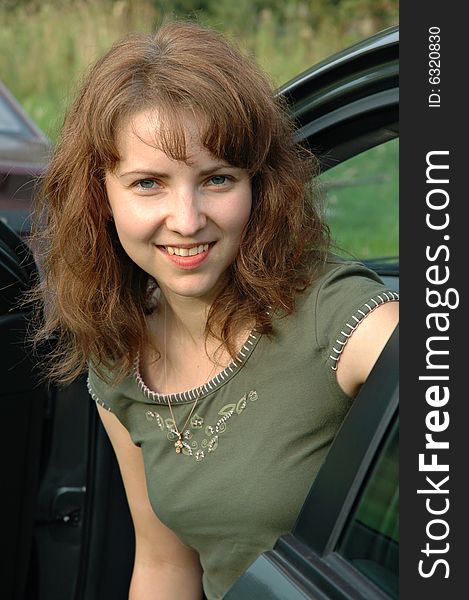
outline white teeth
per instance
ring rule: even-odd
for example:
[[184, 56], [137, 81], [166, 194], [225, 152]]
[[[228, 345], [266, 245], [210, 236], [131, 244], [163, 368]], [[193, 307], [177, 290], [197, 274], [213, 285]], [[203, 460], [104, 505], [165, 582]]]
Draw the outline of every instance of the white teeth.
[[168, 254], [172, 255], [185, 256], [194, 256], [203, 252], [208, 251], [209, 244], [204, 244], [190, 248], [181, 248], [170, 246], [166, 246], [166, 251], [167, 249]]

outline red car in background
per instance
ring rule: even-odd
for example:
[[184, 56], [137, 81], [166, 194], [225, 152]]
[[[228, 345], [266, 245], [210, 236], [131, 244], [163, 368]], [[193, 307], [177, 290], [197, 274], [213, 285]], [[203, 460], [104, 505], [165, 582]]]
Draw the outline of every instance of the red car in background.
[[0, 219], [22, 237], [29, 232], [31, 204], [38, 179], [45, 170], [51, 146], [51, 142], [47, 137], [29, 118], [16, 100], [4, 85], [0, 81]]

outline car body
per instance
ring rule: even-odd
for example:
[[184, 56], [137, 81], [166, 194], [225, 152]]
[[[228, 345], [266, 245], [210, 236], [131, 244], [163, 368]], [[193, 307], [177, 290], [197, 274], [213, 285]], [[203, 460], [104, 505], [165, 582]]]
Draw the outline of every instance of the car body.
[[[5, 597], [44, 600], [126, 600], [133, 560], [134, 542], [131, 520], [116, 460], [87, 391], [84, 377], [61, 389], [37, 384], [37, 374], [22, 344], [28, 314], [14, 302], [19, 292], [26, 290], [36, 275], [27, 246], [0, 222], [0, 278], [3, 286], [0, 320], [3, 384], [1, 394], [5, 411], [2, 456], [8, 458], [4, 469], [7, 506], [2, 509], [9, 517], [3, 543], [12, 550], [9, 560], [3, 562]], [[280, 537], [274, 549], [260, 556], [226, 594], [227, 600], [365, 599], [387, 600], [397, 597], [398, 536], [397, 425], [398, 414], [398, 332], [397, 328], [348, 414], [314, 483], [292, 532]], [[345, 51], [310, 70], [282, 88], [299, 126], [298, 137], [320, 156], [324, 171], [333, 172], [342, 166], [350, 174], [349, 161], [366, 159], [378, 148], [398, 138], [398, 31], [395, 27]], [[398, 260], [369, 253], [366, 262], [379, 273], [392, 290], [399, 290]], [[329, 189], [341, 189], [343, 177], [329, 179]], [[395, 193], [388, 177], [380, 177], [378, 185]]]
[[44, 173], [51, 148], [51, 142], [47, 137], [31, 120], [4, 84], [0, 83], [0, 219], [22, 236], [29, 232], [31, 205], [36, 184], [39, 177]]

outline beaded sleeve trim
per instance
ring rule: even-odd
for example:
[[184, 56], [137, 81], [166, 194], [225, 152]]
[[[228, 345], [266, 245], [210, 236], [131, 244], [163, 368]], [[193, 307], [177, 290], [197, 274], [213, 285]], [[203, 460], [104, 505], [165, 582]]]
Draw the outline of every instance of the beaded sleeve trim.
[[335, 342], [331, 353], [329, 357], [332, 360], [331, 369], [335, 371], [337, 370], [337, 366], [343, 351], [349, 339], [355, 330], [362, 321], [366, 317], [377, 308], [385, 303], [399, 300], [399, 294], [388, 290], [373, 297], [352, 315], [345, 325], [343, 329]]
[[104, 403], [94, 392], [91, 386], [89, 376], [87, 379], [87, 385], [88, 391], [91, 397], [95, 402], [99, 404], [108, 411], [112, 412], [111, 408]]
[[194, 401], [213, 391], [240, 369], [253, 350], [258, 339], [258, 334], [253, 330], [235, 359], [226, 368], [200, 387], [195, 388], [181, 392], [169, 394], [160, 394], [150, 389], [144, 382], [140, 372], [139, 362], [139, 358], [136, 359], [134, 369], [134, 376], [141, 391], [148, 399], [157, 404], [168, 405], [168, 400], [172, 404], [184, 403]]

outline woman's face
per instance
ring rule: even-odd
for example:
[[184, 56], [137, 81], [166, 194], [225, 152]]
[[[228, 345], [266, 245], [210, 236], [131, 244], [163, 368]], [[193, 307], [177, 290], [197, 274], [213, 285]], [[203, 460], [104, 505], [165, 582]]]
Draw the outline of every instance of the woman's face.
[[246, 170], [234, 167], [214, 157], [200, 145], [198, 128], [194, 120], [186, 119], [185, 130], [188, 162], [176, 161], [155, 146], [155, 123], [158, 117], [151, 110], [139, 114], [118, 133], [117, 144], [121, 159], [112, 173], [107, 171], [105, 183], [110, 207], [119, 239], [128, 256], [144, 270], [156, 279], [165, 297], [169, 300], [172, 295], [199, 298], [211, 302], [227, 270], [237, 255], [243, 231], [249, 219], [252, 201], [250, 176]]

